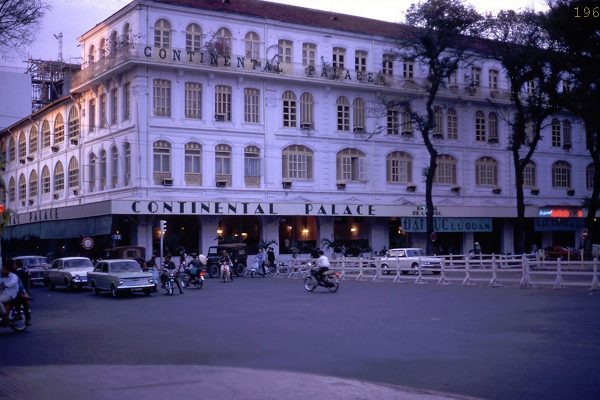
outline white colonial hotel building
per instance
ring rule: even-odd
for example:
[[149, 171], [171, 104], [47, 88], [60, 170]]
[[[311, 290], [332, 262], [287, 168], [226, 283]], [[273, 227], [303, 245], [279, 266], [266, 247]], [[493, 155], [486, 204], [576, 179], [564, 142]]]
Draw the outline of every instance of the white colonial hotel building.
[[[277, 240], [276, 252], [289, 255], [294, 247], [306, 253], [326, 238], [364, 249], [425, 244], [423, 170], [430, 160], [419, 133], [399, 110], [385, 109], [383, 99], [401, 95], [422, 99], [426, 69], [417, 63], [391, 59], [390, 49], [411, 27], [357, 17], [254, 0], [135, 0], [79, 37], [85, 63], [72, 79], [70, 93], [0, 132], [0, 144], [5, 163], [2, 175], [8, 187], [5, 202], [12, 211], [10, 226], [3, 231], [4, 253], [26, 246], [29, 252], [64, 254], [85, 253], [80, 246], [81, 237], [93, 237], [96, 246], [87, 253], [94, 255], [113, 245], [139, 245], [156, 250], [159, 219], [167, 220], [166, 245], [204, 252], [218, 240], [246, 242], [254, 246], [262, 240]], [[441, 153], [434, 191], [437, 239], [441, 252], [466, 252], [477, 239], [485, 252], [512, 252], [516, 210], [514, 175], [508, 144], [509, 126], [503, 117], [509, 110], [507, 83], [499, 63], [482, 58], [472, 67], [464, 68], [440, 91], [438, 121], [433, 143]], [[550, 117], [525, 179], [529, 243], [577, 245], [584, 214], [582, 199], [590, 196], [594, 170], [586, 150], [582, 124], [565, 113]]]

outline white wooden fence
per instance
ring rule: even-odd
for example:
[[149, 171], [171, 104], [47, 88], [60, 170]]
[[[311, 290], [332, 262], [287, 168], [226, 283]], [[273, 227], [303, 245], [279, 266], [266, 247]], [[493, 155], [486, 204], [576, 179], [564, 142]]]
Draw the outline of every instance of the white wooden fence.
[[[421, 284], [432, 283], [445, 285], [455, 283], [465, 286], [481, 284], [496, 287], [504, 285], [518, 285], [523, 288], [532, 287], [547, 287], [560, 288], [569, 286], [578, 287], [586, 287], [592, 290], [600, 289], [599, 279], [598, 279], [600, 264], [597, 258], [590, 261], [576, 261], [546, 260], [529, 255], [480, 254], [482, 255], [440, 255], [440, 267], [423, 267], [419, 266], [415, 272], [399, 269], [399, 263], [388, 260], [384, 261], [388, 268], [382, 268], [382, 258], [346, 257], [329, 261], [332, 269], [341, 272], [341, 279], [350, 280], [369, 280], [375, 282], [386, 281]], [[314, 264], [315, 260], [304, 258], [302, 259], [292, 259], [278, 265], [275, 277], [304, 278], [310, 271], [309, 263]]]

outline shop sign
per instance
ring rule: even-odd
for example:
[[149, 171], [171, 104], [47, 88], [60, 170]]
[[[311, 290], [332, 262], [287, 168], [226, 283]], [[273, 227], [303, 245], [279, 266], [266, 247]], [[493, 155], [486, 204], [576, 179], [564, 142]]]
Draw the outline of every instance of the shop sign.
[[[440, 232], [492, 232], [492, 219], [487, 217], [477, 218], [464, 218], [436, 217], [434, 220], [434, 231], [439, 233]], [[402, 230], [409, 232], [426, 232], [426, 218], [414, 217], [403, 217], [401, 220]]]
[[542, 232], [570, 231], [578, 231], [582, 229], [585, 225], [585, 219], [581, 218], [536, 218], [534, 222], [534, 227], [535, 231]]

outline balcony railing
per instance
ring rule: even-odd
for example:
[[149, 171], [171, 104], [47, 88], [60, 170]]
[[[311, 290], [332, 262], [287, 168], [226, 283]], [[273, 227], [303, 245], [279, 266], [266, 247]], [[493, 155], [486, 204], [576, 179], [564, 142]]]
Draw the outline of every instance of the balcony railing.
[[[116, 51], [93, 63], [84, 65], [82, 70], [77, 72], [73, 77], [72, 82], [73, 87], [77, 87], [127, 62], [137, 62], [177, 66], [194, 67], [205, 70], [220, 70], [226, 72], [237, 72], [247, 74], [267, 75], [315, 81], [323, 81], [359, 85], [370, 85], [378, 87], [389, 87], [414, 92], [424, 92], [428, 84], [427, 79], [409, 78], [404, 78], [400, 76], [384, 74], [380, 71], [356, 71], [352, 69], [334, 68], [329, 63], [324, 63], [307, 66], [301, 63], [281, 63], [276, 55], [273, 59], [252, 59], [244, 56], [216, 54], [204, 51], [196, 52], [188, 52], [184, 49], [168, 49], [132, 44], [120, 48]], [[456, 96], [471, 98], [486, 98], [498, 100], [509, 100], [509, 92], [503, 89], [478, 87], [457, 83], [441, 85], [439, 95]]]

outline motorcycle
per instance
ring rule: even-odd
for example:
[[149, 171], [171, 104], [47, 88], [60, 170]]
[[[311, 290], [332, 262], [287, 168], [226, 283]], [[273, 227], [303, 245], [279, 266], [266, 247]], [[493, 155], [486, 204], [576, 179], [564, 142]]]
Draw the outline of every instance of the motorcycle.
[[275, 265], [267, 265], [263, 263], [264, 265], [264, 274], [261, 270], [260, 265], [260, 261], [254, 260], [251, 266], [250, 273], [250, 274], [253, 279], [255, 275], [265, 277], [270, 274], [274, 274], [276, 272], [276, 268]]
[[331, 292], [337, 292], [339, 288], [340, 276], [341, 275], [339, 271], [328, 270], [324, 272], [319, 276], [319, 269], [314, 267], [309, 263], [310, 269], [310, 273], [304, 280], [304, 286], [307, 291], [312, 292], [316, 287], [321, 286], [327, 288]]
[[232, 268], [231, 264], [227, 263], [221, 263], [220, 265], [222, 280], [223, 278], [223, 282], [230, 282], [232, 281], [231, 272], [231, 268]]
[[0, 326], [5, 327], [10, 327], [13, 331], [18, 333], [22, 332], [26, 330], [28, 326], [25, 315], [26, 300], [20, 296], [4, 304], [7, 311], [7, 315], [5, 320], [3, 320]]
[[174, 294], [174, 290], [176, 285], [175, 280], [177, 279], [176, 275], [177, 271], [176, 269], [169, 269], [163, 268], [162, 274], [163, 274], [164, 287], [166, 291], [166, 293], [164, 293], [172, 296]]
[[185, 266], [184, 269], [183, 286], [186, 288], [193, 285], [197, 288], [201, 289], [203, 286], [205, 278], [205, 272], [200, 270], [201, 268], [192, 264]]

